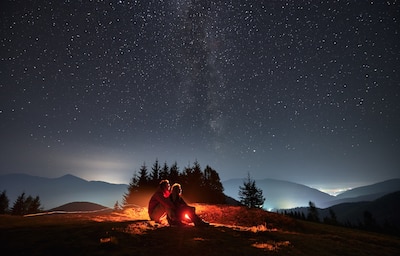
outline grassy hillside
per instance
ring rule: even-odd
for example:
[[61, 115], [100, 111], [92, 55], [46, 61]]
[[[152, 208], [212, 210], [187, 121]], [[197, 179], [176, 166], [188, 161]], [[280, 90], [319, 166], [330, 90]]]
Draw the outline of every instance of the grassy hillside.
[[51, 214], [33, 217], [0, 216], [0, 245], [3, 250], [8, 250], [14, 255], [53, 255], [61, 253], [65, 255], [319, 255], [400, 255], [400, 240], [396, 237], [344, 228], [294, 220], [285, 216], [259, 210], [250, 210], [237, 206], [223, 206], [196, 204], [197, 212], [206, 220], [214, 225], [206, 228], [197, 228], [192, 226], [182, 227], [170, 227], [152, 222], [147, 220], [146, 208], [127, 209], [123, 212], [115, 213], [95, 213]]
[[65, 211], [69, 212], [78, 211], [98, 211], [110, 209], [111, 211], [111, 209], [101, 205], [89, 202], [71, 202], [55, 208], [54, 208], [49, 211]]

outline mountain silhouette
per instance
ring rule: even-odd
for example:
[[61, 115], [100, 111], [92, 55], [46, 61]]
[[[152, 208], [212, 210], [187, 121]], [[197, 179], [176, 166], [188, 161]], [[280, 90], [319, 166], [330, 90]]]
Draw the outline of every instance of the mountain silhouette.
[[[399, 191], [387, 194], [375, 200], [368, 202], [361, 202], [345, 203], [332, 206], [331, 208], [336, 214], [339, 221], [343, 223], [347, 222], [356, 225], [364, 222], [364, 214], [367, 210], [371, 214], [373, 218], [378, 224], [382, 226], [386, 223], [389, 223], [398, 227], [400, 227], [400, 218], [399, 220], [400, 212], [400, 189]], [[326, 210], [322, 212], [322, 216], [327, 216]]]
[[[46, 178], [23, 174], [9, 174], [7, 175], [0, 175], [0, 192], [5, 190], [10, 202], [10, 208], [20, 194], [24, 192], [28, 195], [40, 197], [41, 204], [45, 210], [51, 209], [67, 203], [76, 202], [90, 202], [108, 207], [113, 208], [116, 202], [122, 203], [123, 194], [127, 193], [128, 184], [113, 184], [101, 181], [88, 181], [75, 176], [68, 174], [58, 178]], [[261, 189], [265, 198], [264, 208], [268, 210], [289, 209], [300, 207], [307, 207], [310, 201], [314, 202], [317, 207], [323, 209], [346, 202], [358, 202], [365, 201], [369, 202], [400, 189], [400, 179], [394, 179], [354, 189], [344, 193], [337, 197], [322, 192], [304, 185], [286, 181], [271, 179], [264, 179], [260, 180], [256, 180], [256, 186]], [[239, 187], [243, 185], [244, 179], [232, 179], [223, 182], [224, 192], [230, 203], [234, 202], [239, 199]]]
[[338, 205], [343, 203], [360, 202], [366, 202], [373, 201], [386, 195], [393, 192], [400, 190], [400, 179], [392, 179], [366, 186], [358, 187], [347, 191], [336, 196], [335, 199], [328, 202], [321, 203], [319, 206], [322, 208], [331, 207], [329, 206]]
[[354, 198], [366, 196], [376, 195], [376, 199], [382, 196], [383, 195], [400, 190], [400, 179], [392, 179], [381, 182], [370, 185], [359, 187], [346, 191], [336, 196], [337, 199], [350, 198]]
[[[364, 213], [368, 212], [371, 218], [378, 226], [387, 228], [388, 225], [394, 228], [400, 228], [400, 206], [400, 191], [396, 191], [385, 195], [377, 199], [370, 201], [365, 201], [342, 203], [327, 208], [321, 209], [319, 207], [318, 212], [320, 221], [331, 217], [330, 211], [334, 212], [338, 222], [345, 225], [360, 226], [364, 225], [365, 221]], [[307, 216], [309, 209], [308, 207], [297, 207], [299, 208], [288, 209], [284, 212], [301, 213]]]
[[[336, 197], [304, 185], [286, 181], [271, 179], [263, 179], [261, 180], [255, 180], [256, 186], [262, 190], [265, 198], [264, 208], [269, 210], [278, 209], [290, 209], [298, 207], [308, 207], [310, 201], [314, 203], [318, 208], [326, 208], [343, 203], [356, 202], [367, 202], [375, 200], [390, 193], [400, 190], [400, 179], [393, 179], [353, 189], [343, 193]], [[222, 183], [226, 194], [239, 201], [239, 186], [243, 186], [244, 179], [231, 179]]]
[[[271, 179], [263, 179], [261, 180], [255, 180], [256, 186], [263, 191], [263, 195], [266, 199], [264, 203], [264, 208], [270, 210], [285, 209], [303, 206], [308, 206], [310, 200], [317, 204], [334, 200], [335, 197], [328, 194], [301, 184], [286, 181]], [[244, 179], [233, 179], [222, 182], [226, 194], [239, 201], [239, 187], [243, 185]]]
[[42, 207], [46, 210], [68, 203], [78, 201], [84, 201], [91, 202], [113, 208], [117, 200], [121, 204], [123, 195], [127, 192], [127, 184], [113, 184], [101, 181], [87, 181], [78, 177], [69, 174], [58, 178], [48, 178], [33, 176], [25, 174], [9, 174], [0, 176], [0, 191], [6, 191], [6, 194], [10, 201], [10, 207], [12, 206], [18, 196], [25, 192], [26, 195], [39, 196]]

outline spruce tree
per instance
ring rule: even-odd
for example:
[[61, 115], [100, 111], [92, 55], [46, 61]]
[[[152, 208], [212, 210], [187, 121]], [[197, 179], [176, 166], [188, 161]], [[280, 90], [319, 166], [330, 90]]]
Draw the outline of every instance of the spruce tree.
[[160, 176], [161, 170], [161, 166], [160, 166], [157, 158], [156, 160], [152, 167], [152, 171], [150, 175], [150, 182], [151, 186], [156, 187], [158, 184], [160, 180], [159, 176]]
[[121, 211], [121, 208], [119, 203], [117, 199], [117, 201], [115, 203], [113, 208], [115, 212]]
[[25, 192], [22, 193], [22, 194], [17, 197], [16, 201], [15, 201], [11, 210], [11, 214], [14, 215], [24, 215], [26, 210], [25, 209], [25, 200], [26, 200], [25, 196]]
[[148, 171], [147, 167], [145, 163], [144, 162], [139, 171], [139, 175], [138, 184], [139, 188], [147, 188], [149, 185], [149, 178]]
[[200, 164], [196, 161], [195, 161], [192, 167], [189, 166], [185, 168], [185, 169], [182, 176], [182, 186], [184, 191], [184, 197], [190, 201], [193, 202], [205, 202], [204, 197], [204, 192], [206, 188], [204, 186], [204, 182], [203, 173], [201, 170]]
[[257, 187], [255, 182], [256, 181], [251, 179], [250, 174], [248, 174], [247, 181], [246, 179], [243, 183], [243, 188], [241, 185], [239, 188], [239, 194], [240, 202], [244, 205], [250, 208], [262, 208], [264, 203], [265, 199], [263, 196], [262, 190]]
[[36, 213], [42, 211], [41, 206], [39, 195], [34, 198], [30, 195], [27, 198], [24, 191], [22, 194], [18, 196], [11, 210], [11, 214], [14, 215], [22, 215]]
[[319, 216], [317, 207], [316, 207], [314, 202], [309, 201], [309, 205], [307, 219], [311, 221], [318, 222], [319, 222]]
[[25, 213], [30, 214], [37, 213], [41, 211], [42, 211], [41, 206], [39, 195], [34, 198], [30, 196], [29, 196], [26, 201], [25, 204], [26, 204], [27, 212]]
[[176, 182], [181, 183], [181, 178], [178, 166], [176, 160], [170, 168], [169, 174], [169, 178], [168, 178], [170, 182], [174, 183]]
[[9, 204], [9, 200], [6, 194], [6, 193], [5, 189], [0, 195], [0, 214], [4, 214], [8, 212]]
[[220, 204], [225, 203], [225, 196], [223, 192], [224, 190], [223, 186], [220, 180], [220, 178], [217, 172], [209, 166], [207, 165], [205, 169], [204, 170], [204, 176], [203, 174], [205, 187], [204, 192], [204, 198], [205, 202], [214, 203]]
[[135, 172], [132, 177], [127, 189], [128, 189], [128, 192], [123, 195], [123, 203], [124, 207], [130, 206], [129, 205], [134, 203], [134, 198], [138, 193], [139, 187], [138, 183], [139, 180], [137, 176], [136, 172]]
[[167, 162], [164, 162], [164, 164], [159, 175], [159, 179], [161, 180], [168, 179], [169, 177], [169, 168]]

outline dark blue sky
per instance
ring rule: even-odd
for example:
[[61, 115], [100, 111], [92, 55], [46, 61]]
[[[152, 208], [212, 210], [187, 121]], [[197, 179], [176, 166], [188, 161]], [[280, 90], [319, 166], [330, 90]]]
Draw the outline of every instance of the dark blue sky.
[[248, 171], [253, 178], [277, 178], [319, 187], [344, 187], [376, 182], [400, 176], [400, 169], [399, 42], [399, 3], [395, 1], [236, 1], [34, 1], [1, 1], [0, 73], [0, 174], [20, 172], [49, 177], [56, 177], [69, 173], [91, 180], [127, 183], [144, 162], [150, 167], [156, 159], [170, 165], [176, 161], [181, 169], [197, 160], [203, 168], [208, 164], [219, 173], [222, 180], [247, 177]]

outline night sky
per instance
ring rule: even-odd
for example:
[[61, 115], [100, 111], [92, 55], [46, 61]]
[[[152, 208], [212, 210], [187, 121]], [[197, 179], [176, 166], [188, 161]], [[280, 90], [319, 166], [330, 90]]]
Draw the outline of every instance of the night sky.
[[65, 174], [73, 174], [85, 179], [127, 184], [144, 162], [150, 170], [156, 159], [162, 164], [172, 165], [176, 161], [181, 171], [197, 160], [203, 169], [208, 164], [219, 173], [222, 181], [234, 178], [246, 178], [248, 173], [255, 179], [272, 178], [292, 181], [323, 189], [351, 187], [400, 177], [400, 35], [400, 3], [396, 1], [297, 1], [252, 1], [248, 0], [212, 1], [189, 0], [103, 1], [50, 1], [2, 0], [1, 4], [0, 65], [0, 174], [25, 173], [46, 177], [59, 177]]

